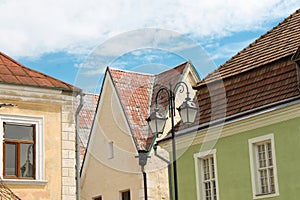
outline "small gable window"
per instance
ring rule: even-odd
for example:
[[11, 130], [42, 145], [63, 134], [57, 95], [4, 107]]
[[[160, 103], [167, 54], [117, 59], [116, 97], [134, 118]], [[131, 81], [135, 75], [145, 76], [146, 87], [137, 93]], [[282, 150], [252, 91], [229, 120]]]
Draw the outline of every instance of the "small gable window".
[[121, 200], [130, 200], [131, 199], [130, 196], [130, 190], [125, 190], [127, 191], [122, 191], [121, 194]]

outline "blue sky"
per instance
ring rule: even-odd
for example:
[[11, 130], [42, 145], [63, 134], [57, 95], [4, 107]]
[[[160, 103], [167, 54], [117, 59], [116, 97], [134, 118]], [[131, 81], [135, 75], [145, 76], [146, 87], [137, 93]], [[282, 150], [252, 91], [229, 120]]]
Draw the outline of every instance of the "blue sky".
[[[125, 1], [118, 0], [104, 1], [96, 1], [92, 0], [82, 1], [54, 1], [46, 0], [42, 1], [32, 0], [22, 2], [13, 0], [0, 0], [0, 22], [2, 27], [0, 31], [0, 41], [1, 51], [28, 67], [47, 74], [64, 81], [78, 86], [92, 92], [97, 91], [96, 86], [106, 66], [128, 70], [155, 73], [175, 66], [187, 60], [191, 60], [199, 71], [202, 77], [224, 62], [283, 20], [300, 7], [300, 2], [295, 0], [254, 0], [250, 1], [226, 0], [199, 1], [195, 0], [182, 0], [150, 1]], [[95, 55], [101, 57], [101, 61], [95, 63]], [[88, 84], [82, 84], [83, 79], [93, 82]], [[90, 60], [93, 60], [95, 66], [89, 67]]]

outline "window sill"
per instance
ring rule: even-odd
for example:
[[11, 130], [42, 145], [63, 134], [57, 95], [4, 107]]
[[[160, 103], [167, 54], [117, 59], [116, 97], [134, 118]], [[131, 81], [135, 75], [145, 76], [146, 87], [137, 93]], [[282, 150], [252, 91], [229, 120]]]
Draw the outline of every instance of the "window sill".
[[49, 182], [46, 180], [30, 180], [8, 179], [3, 179], [2, 182], [3, 184], [8, 185], [25, 185], [40, 186], [44, 186]]
[[261, 194], [257, 194], [252, 198], [255, 200], [255, 199], [270, 198], [272, 197], [279, 196], [279, 195], [278, 191], [277, 193], [273, 193]]

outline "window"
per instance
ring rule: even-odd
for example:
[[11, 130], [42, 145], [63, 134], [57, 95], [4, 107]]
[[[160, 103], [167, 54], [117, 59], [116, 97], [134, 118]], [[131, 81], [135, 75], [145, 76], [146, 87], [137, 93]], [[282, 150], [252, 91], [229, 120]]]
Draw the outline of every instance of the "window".
[[114, 158], [114, 145], [113, 141], [110, 141], [108, 144], [108, 159], [110, 159]]
[[102, 200], [102, 196], [101, 195], [97, 197], [94, 197], [93, 200]]
[[252, 182], [253, 198], [256, 199], [270, 197], [279, 195], [277, 179], [276, 161], [275, 154], [274, 142], [274, 138], [273, 134], [267, 135], [251, 139], [249, 139], [249, 148], [251, 167], [251, 174]]
[[31, 124], [29, 125], [23, 124], [25, 125], [16, 124], [4, 123], [4, 135], [3, 150], [4, 154], [3, 165], [3, 174], [4, 178], [34, 178], [35, 172], [34, 174], [35, 162], [35, 125]]
[[121, 200], [130, 200], [131, 199], [130, 196], [130, 190], [125, 191], [121, 192]]
[[219, 199], [218, 194], [217, 173], [216, 164], [216, 150], [210, 150], [212, 151], [201, 152], [194, 155], [195, 163], [196, 174], [197, 186], [197, 199], [200, 200], [217, 200]]
[[0, 139], [4, 142], [0, 144], [3, 152], [0, 156], [0, 176], [4, 181], [13, 182], [17, 181], [23, 184], [31, 184], [34, 182], [35, 185], [43, 185], [48, 182], [44, 179], [44, 164], [43, 141], [43, 117], [33, 117], [10, 115], [0, 115]]

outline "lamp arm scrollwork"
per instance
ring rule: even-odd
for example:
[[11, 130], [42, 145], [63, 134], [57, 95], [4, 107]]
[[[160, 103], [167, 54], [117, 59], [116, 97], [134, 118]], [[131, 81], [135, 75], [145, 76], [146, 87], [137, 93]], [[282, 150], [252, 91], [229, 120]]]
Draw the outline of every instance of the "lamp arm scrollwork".
[[160, 88], [156, 94], [155, 104], [155, 108], [157, 108], [158, 102], [158, 98], [161, 97], [162, 94], [165, 93], [167, 94], [169, 100], [170, 96], [171, 97], [170, 93], [170, 89], [169, 91], [166, 87], [161, 87], [163, 88]]
[[186, 92], [187, 96], [186, 99], [189, 100], [190, 100], [190, 98], [189, 93], [190, 95], [189, 89], [187, 83], [186, 83], [182, 81], [181, 81], [177, 83], [176, 84], [174, 88], [174, 99], [175, 97], [175, 92], [177, 89], [179, 93], [183, 93], [185, 90], [184, 85], [186, 88]]

